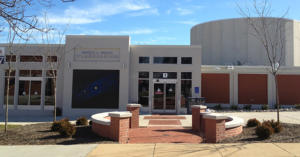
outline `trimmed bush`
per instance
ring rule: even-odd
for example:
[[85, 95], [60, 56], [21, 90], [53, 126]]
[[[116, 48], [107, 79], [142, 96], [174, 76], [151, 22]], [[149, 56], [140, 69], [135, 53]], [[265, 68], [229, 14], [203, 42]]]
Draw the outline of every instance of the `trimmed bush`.
[[251, 119], [250, 118], [247, 122], [247, 127], [256, 127], [260, 125], [261, 125], [260, 121], [259, 121], [255, 118]]
[[238, 106], [236, 105], [231, 105], [230, 108], [232, 110], [238, 110]]
[[81, 117], [77, 119], [76, 124], [77, 125], [86, 125], [84, 126], [88, 125], [88, 121], [87, 118], [83, 117]]
[[69, 121], [69, 119], [65, 118], [63, 119], [62, 119], [58, 121], [53, 122], [51, 127], [51, 131], [59, 131], [61, 128], [63, 123], [65, 123]]
[[76, 129], [75, 126], [74, 126], [68, 121], [66, 122], [61, 124], [61, 128], [59, 130], [60, 135], [64, 136], [65, 137], [71, 137], [76, 133]]
[[263, 125], [267, 125], [273, 128], [273, 131], [276, 133], [280, 133], [283, 129], [282, 125], [276, 121], [274, 120], [267, 120], [269, 121], [265, 121], [261, 124]]
[[273, 132], [273, 128], [268, 125], [262, 125], [264, 124], [257, 126], [255, 132], [257, 136], [261, 139], [267, 139], [272, 135], [274, 131]]
[[268, 110], [269, 106], [268, 108], [268, 104], [263, 104], [261, 107], [262, 110]]
[[221, 105], [222, 104], [218, 104], [217, 106], [216, 104], [213, 108], [216, 110], [222, 110], [223, 109]]
[[295, 109], [300, 109], [300, 104], [296, 104], [295, 107]]
[[248, 104], [244, 106], [243, 109], [246, 110], [251, 110], [252, 106], [251, 104]]

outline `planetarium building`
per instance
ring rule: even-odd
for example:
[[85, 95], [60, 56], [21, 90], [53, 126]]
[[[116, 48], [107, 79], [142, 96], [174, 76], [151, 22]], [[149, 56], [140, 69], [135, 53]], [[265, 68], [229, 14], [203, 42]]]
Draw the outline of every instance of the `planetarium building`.
[[[251, 31], [246, 19], [229, 19], [205, 23], [194, 26], [191, 30], [191, 45], [167, 45], [130, 45], [130, 36], [103, 36], [67, 35], [64, 45], [48, 45], [36, 44], [16, 45], [2, 44], [0, 46], [6, 53], [6, 62], [0, 66], [0, 103], [2, 111], [5, 107], [7, 95], [8, 95], [9, 111], [11, 115], [21, 115], [32, 114], [39, 115], [52, 114], [53, 106], [55, 102], [55, 89], [57, 106], [62, 110], [64, 116], [81, 115], [90, 115], [94, 113], [118, 110], [126, 110], [126, 103], [141, 103], [143, 113], [171, 113], [182, 114], [187, 112], [186, 106], [188, 97], [205, 97], [207, 106], [220, 104], [225, 107], [236, 105], [242, 106], [247, 105], [259, 106], [264, 104], [275, 105], [275, 90], [274, 79], [268, 69], [268, 61], [262, 45], [255, 37], [251, 36]], [[280, 104], [286, 105], [300, 104], [300, 67], [300, 40], [299, 35], [300, 23], [296, 21], [285, 19], [285, 34], [284, 57], [278, 77], [278, 84]], [[7, 69], [12, 69], [10, 76]]]

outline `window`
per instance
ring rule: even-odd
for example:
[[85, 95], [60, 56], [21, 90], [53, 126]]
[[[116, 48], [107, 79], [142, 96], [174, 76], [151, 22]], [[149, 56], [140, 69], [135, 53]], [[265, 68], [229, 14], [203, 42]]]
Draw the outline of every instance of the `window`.
[[153, 63], [156, 64], [177, 64], [177, 57], [154, 57]]
[[46, 73], [46, 80], [45, 97], [45, 105], [49, 105], [53, 106], [55, 103], [55, 90], [54, 92], [56, 85], [56, 80], [57, 74], [56, 70], [47, 70]]
[[149, 72], [139, 72], [139, 78], [149, 78]]
[[154, 72], [153, 74], [153, 78], [160, 79], [176, 79], [177, 77], [177, 72]]
[[148, 57], [139, 57], [139, 63], [142, 64], [149, 64], [150, 62], [150, 58]]
[[41, 56], [20, 56], [20, 62], [42, 62], [43, 61], [43, 57]]
[[[8, 70], [6, 70], [5, 73], [5, 82], [4, 97], [4, 103], [5, 105], [8, 97], [8, 103], [9, 105], [13, 105], [14, 103], [14, 99], [15, 83], [15, 70], [11, 70], [10, 75]], [[7, 87], [8, 89], [10, 91], [7, 91]], [[9, 93], [8, 95], [6, 94]], [[9, 83], [9, 87], [8, 85]]]
[[192, 79], [192, 73], [190, 72], [182, 72], [181, 75], [181, 79]]
[[6, 62], [16, 62], [16, 55], [6, 55]]
[[181, 57], [181, 64], [192, 64], [192, 57]]
[[20, 76], [23, 77], [42, 77], [42, 70], [20, 70]]
[[186, 107], [187, 103], [188, 96], [189, 97], [191, 97], [192, 91], [192, 73], [190, 72], [182, 72], [181, 75], [181, 107]]
[[57, 62], [58, 58], [57, 60], [57, 56], [48, 56], [47, 58], [47, 62]]
[[138, 103], [142, 105], [143, 107], [147, 107], [149, 102], [149, 72], [139, 72], [138, 89]]
[[28, 81], [22, 80], [20, 81], [19, 82], [19, 105], [40, 105], [41, 103], [41, 81]]

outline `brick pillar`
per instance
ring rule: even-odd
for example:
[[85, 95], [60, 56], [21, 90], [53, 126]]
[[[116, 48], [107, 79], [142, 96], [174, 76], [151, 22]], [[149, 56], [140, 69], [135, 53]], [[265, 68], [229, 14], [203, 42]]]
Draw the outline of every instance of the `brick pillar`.
[[128, 143], [129, 133], [129, 124], [130, 118], [132, 115], [131, 113], [127, 112], [113, 112], [109, 113], [109, 115], [111, 117], [111, 121], [112, 135], [113, 139], [119, 142], [120, 143]]
[[211, 112], [200, 112], [200, 131], [201, 135], [203, 135], [205, 131], [205, 121], [203, 117], [204, 115], [211, 114]]
[[139, 104], [127, 104], [127, 111], [130, 111], [132, 113], [132, 117], [130, 119], [130, 128], [139, 128], [139, 114], [141, 105]]
[[192, 128], [194, 131], [198, 131], [199, 133], [201, 126], [200, 128], [201, 124], [200, 124], [201, 122], [201, 114], [199, 113], [205, 112], [205, 111], [207, 107], [202, 105], [193, 105], [192, 108]]
[[203, 116], [205, 123], [205, 139], [207, 143], [216, 143], [224, 139], [225, 137], [225, 120], [229, 117], [219, 114], [208, 114]]

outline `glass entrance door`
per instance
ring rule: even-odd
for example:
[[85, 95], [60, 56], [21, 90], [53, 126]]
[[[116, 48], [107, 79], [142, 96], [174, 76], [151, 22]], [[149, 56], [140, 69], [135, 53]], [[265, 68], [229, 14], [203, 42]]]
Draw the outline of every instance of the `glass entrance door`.
[[176, 109], [176, 84], [172, 83], [155, 83], [154, 86], [154, 92], [153, 96], [154, 96], [153, 106], [153, 110], [156, 111], [162, 112], [171, 111], [175, 111]]

